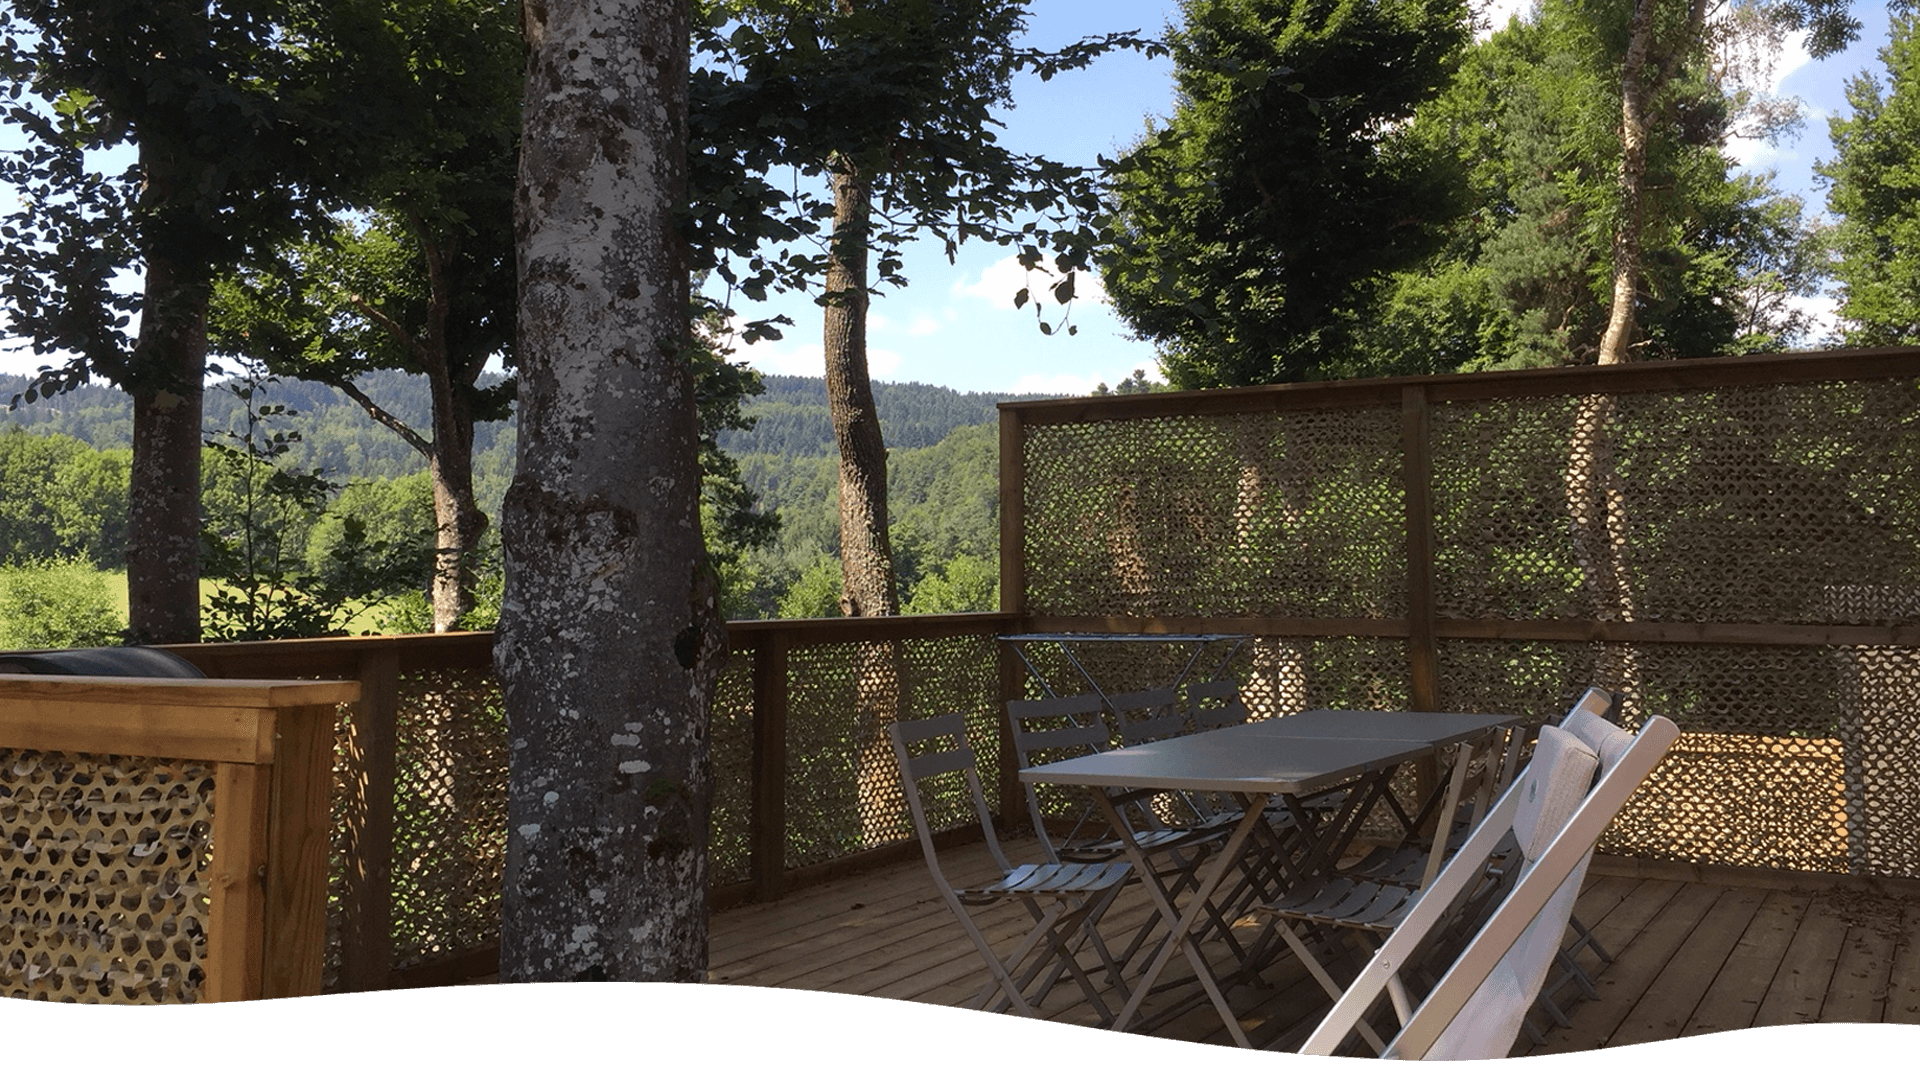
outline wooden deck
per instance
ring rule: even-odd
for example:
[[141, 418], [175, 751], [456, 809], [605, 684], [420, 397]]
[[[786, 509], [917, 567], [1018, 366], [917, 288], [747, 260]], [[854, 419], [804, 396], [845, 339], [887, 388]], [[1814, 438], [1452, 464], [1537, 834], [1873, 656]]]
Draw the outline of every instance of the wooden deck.
[[[1571, 986], [1559, 994], [1571, 1026], [1551, 1028], [1536, 1008], [1546, 1041], [1535, 1048], [1522, 1039], [1515, 1053], [1550, 1053], [1597, 1049], [1721, 1031], [1806, 1022], [1920, 1023], [1920, 898], [1899, 899], [1849, 888], [1769, 887], [1768, 883], [1705, 884], [1591, 872], [1576, 912], [1614, 959], [1611, 965], [1583, 956], [1601, 995], [1583, 1002]], [[813, 990], [961, 1006], [984, 979], [985, 967], [934, 889], [924, 864], [916, 860], [801, 891], [778, 903], [723, 910], [711, 923], [710, 979], [714, 982]], [[1234, 987], [1229, 996], [1255, 1044], [1288, 1050], [1300, 1042], [1329, 1001], [1290, 959], [1265, 971], [1266, 988]], [[1193, 996], [1174, 990], [1150, 997], [1147, 1012], [1160, 1014], [1152, 1034], [1209, 1043], [1230, 1041], [1214, 1010], [1203, 1000], [1182, 1012], [1174, 999]], [[1092, 1025], [1098, 1018], [1069, 984], [1048, 997], [1044, 1015], [1059, 1022]], [[1100, 925], [1111, 941], [1145, 918], [1143, 891], [1133, 888]], [[990, 876], [984, 846], [953, 852], [953, 872]], [[1003, 942], [1023, 929], [1024, 914], [1008, 909], [982, 927]]]

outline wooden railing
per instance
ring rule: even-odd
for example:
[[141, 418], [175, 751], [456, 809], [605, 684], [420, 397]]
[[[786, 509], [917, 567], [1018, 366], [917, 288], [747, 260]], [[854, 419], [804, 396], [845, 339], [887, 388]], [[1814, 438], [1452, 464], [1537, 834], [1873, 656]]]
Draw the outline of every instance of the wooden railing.
[[353, 682], [110, 679], [9, 674], [0, 676], [0, 870], [7, 891], [0, 913], [11, 947], [0, 951], [0, 994], [80, 1001], [231, 1001], [318, 993], [321, 987], [327, 877], [329, 769], [336, 707], [358, 694]]
[[[1397, 380], [1005, 406], [1002, 429], [1002, 614], [736, 623], [713, 711], [713, 903], [762, 899], [881, 860], [914, 857], [910, 831], [880, 731], [893, 718], [962, 712], [992, 765], [1005, 818], [1023, 819], [1012, 764], [1001, 739], [1001, 703], [1036, 690], [999, 636], [1030, 631], [1238, 631], [1254, 638], [1227, 670], [1257, 715], [1326, 707], [1411, 707], [1553, 716], [1588, 682], [1625, 689], [1630, 720], [1657, 707], [1687, 732], [1642, 809], [1624, 814], [1602, 850], [1638, 858], [1911, 878], [1920, 864], [1911, 815], [1920, 786], [1901, 755], [1920, 707], [1920, 497], [1910, 464], [1920, 452], [1920, 349]], [[505, 806], [505, 727], [491, 673], [492, 635], [484, 633], [181, 646], [170, 649], [219, 679], [354, 679], [363, 691], [337, 725], [328, 957], [329, 987], [346, 991], [433, 984], [486, 972], [494, 962]], [[1152, 685], [1179, 669], [1117, 647], [1092, 667], [1110, 690]], [[1596, 525], [1578, 488], [1588, 472], [1609, 508]]]
[[[328, 987], [341, 992], [442, 984], [486, 973], [497, 963], [497, 903], [504, 837], [505, 742], [491, 669], [491, 632], [168, 646], [167, 650], [222, 679], [352, 679], [361, 696], [343, 711], [337, 731]], [[997, 637], [1022, 628], [1016, 615], [967, 615], [729, 623], [731, 658], [716, 695], [712, 727], [715, 778], [712, 905], [779, 898], [785, 891], [887, 861], [918, 858], [889, 756], [876, 755], [893, 712], [965, 712], [977, 733], [983, 757], [993, 760], [1003, 814], [1016, 821], [1024, 815], [1010, 756], [1000, 751], [999, 701], [1026, 693], [1024, 675]], [[861, 681], [880, 666], [892, 673], [879, 694]], [[965, 842], [979, 832], [961, 825], [944, 833], [945, 842]]]

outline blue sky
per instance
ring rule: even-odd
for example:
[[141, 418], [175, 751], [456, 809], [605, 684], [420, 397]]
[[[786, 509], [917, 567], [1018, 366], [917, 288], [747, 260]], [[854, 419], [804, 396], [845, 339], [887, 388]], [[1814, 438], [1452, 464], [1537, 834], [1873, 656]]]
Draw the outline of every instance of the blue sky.
[[[1152, 347], [1128, 339], [1126, 329], [1094, 295], [1077, 300], [1070, 316], [1079, 333], [1042, 335], [1031, 308], [1014, 310], [1011, 297], [1027, 280], [1003, 249], [981, 243], [962, 248], [951, 267], [937, 245], [910, 247], [905, 271], [911, 284], [874, 299], [869, 322], [870, 374], [879, 380], [924, 382], [971, 391], [1006, 391], [1064, 395], [1086, 393], [1099, 382], [1116, 383], [1137, 368], [1155, 371]], [[1085, 166], [1125, 148], [1144, 131], [1148, 119], [1171, 111], [1171, 62], [1117, 52], [1080, 71], [1044, 83], [1030, 76], [1017, 82], [1001, 141], [1011, 148]], [[1826, 117], [1845, 112], [1844, 81], [1865, 70], [1880, 71], [1876, 53], [1886, 38], [1887, 12], [1877, 0], [1861, 0], [1853, 10], [1865, 26], [1858, 43], [1842, 55], [1814, 63], [1795, 47], [1783, 52], [1775, 71], [1780, 91], [1807, 102], [1807, 120], [1798, 137], [1776, 146], [1750, 145], [1735, 148], [1751, 170], [1776, 169], [1781, 189], [1803, 194], [1814, 213], [1824, 208], [1824, 194], [1813, 187], [1814, 161], [1831, 155]], [[1174, 0], [1035, 0], [1027, 38], [1033, 46], [1054, 47], [1082, 37], [1127, 30], [1159, 33], [1178, 12]], [[742, 309], [751, 318], [782, 311], [796, 321], [782, 340], [743, 348], [738, 355], [767, 373], [819, 375], [822, 371], [818, 308], [806, 296], [783, 296], [768, 305]], [[38, 362], [24, 350], [0, 350], [0, 372], [31, 372]], [[1526, 0], [1495, 0], [1499, 20]]]

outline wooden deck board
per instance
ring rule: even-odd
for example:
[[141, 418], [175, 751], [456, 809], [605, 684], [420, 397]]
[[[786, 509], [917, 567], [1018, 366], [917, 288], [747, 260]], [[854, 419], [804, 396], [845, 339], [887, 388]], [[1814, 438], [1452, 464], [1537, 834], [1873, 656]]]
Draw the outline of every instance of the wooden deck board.
[[1779, 969], [1784, 949], [1808, 906], [1809, 897], [1774, 891], [1768, 893], [1720, 968], [1708, 991], [1679, 1033], [1682, 1037], [1750, 1027]]
[[[1551, 1030], [1534, 1054], [1578, 1051], [1778, 1023], [1842, 1021], [1920, 1023], [1920, 902], [1852, 891], [1736, 882], [1720, 885], [1592, 873], [1574, 911], [1615, 959], [1609, 966], [1588, 953], [1581, 960], [1599, 985], [1600, 1000], [1582, 1001], [1571, 986], [1559, 995], [1572, 1026]], [[780, 902], [721, 912], [712, 920], [713, 981], [857, 994], [963, 1007], [986, 978], [986, 966], [936, 892], [924, 865], [914, 861], [798, 891]], [[1262, 984], [1230, 986], [1229, 999], [1256, 1046], [1279, 1038], [1283, 1049], [1298, 1044], [1330, 1002], [1290, 956], [1261, 972]], [[1203, 1001], [1152, 1030], [1157, 1036], [1215, 1043], [1229, 1040], [1211, 1004]], [[1128, 890], [1100, 926], [1115, 949], [1125, 944], [1151, 908], [1142, 890]], [[1094, 1026], [1098, 1015], [1072, 983], [1064, 983], [1045, 1000], [1038, 1015], [1057, 1022]], [[1032, 925], [1023, 911], [1001, 904], [979, 915], [982, 929], [1002, 955]], [[991, 874], [983, 846], [942, 853], [955, 877]], [[1164, 1013], [1169, 1002], [1192, 994], [1190, 985], [1151, 994], [1144, 1014]], [[1097, 984], [1105, 979], [1088, 950], [1082, 960]], [[1257, 924], [1244, 920], [1235, 931], [1245, 941], [1258, 932]], [[1176, 958], [1163, 979], [1186, 972], [1185, 961]], [[1108, 989], [1105, 1000], [1117, 1010], [1122, 996]], [[1011, 857], [1030, 858], [1035, 853], [1015, 845]], [[1216, 944], [1208, 955], [1226, 956]]]
[[1705, 1000], [1714, 981], [1765, 899], [1765, 891], [1753, 889], [1724, 889], [1669, 962], [1643, 992], [1608, 1041], [1608, 1045], [1627, 1045], [1677, 1038], [1701, 1002]]

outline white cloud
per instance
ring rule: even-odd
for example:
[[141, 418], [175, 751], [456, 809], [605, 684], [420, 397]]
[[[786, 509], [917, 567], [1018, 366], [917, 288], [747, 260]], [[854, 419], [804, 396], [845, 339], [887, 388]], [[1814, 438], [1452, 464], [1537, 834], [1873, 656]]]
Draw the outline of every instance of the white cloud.
[[1813, 297], [1790, 297], [1787, 301], [1793, 308], [1811, 317], [1813, 324], [1803, 348], [1823, 348], [1829, 346], [1837, 324], [1838, 299], [1830, 294]]
[[824, 358], [822, 346], [817, 343], [791, 345], [784, 342], [762, 342], [740, 348], [734, 353], [735, 360], [743, 360], [755, 369], [767, 374], [819, 377], [824, 376]]
[[1484, 22], [1481, 34], [1482, 39], [1506, 27], [1511, 17], [1518, 16], [1523, 20], [1527, 19], [1534, 5], [1534, 0], [1482, 0], [1476, 5]]
[[[1010, 307], [1017, 292], [1023, 288], [1029, 289], [1034, 299], [1049, 308], [1057, 307], [1050, 292], [1059, 277], [1052, 271], [1051, 262], [1045, 262], [1033, 272], [1026, 271], [1015, 256], [1008, 256], [987, 267], [976, 280], [963, 279], [952, 287], [954, 294], [983, 298], [998, 307]], [[1097, 272], [1080, 272], [1075, 275], [1075, 304], [1084, 303], [1105, 306], [1106, 297]]]
[[[825, 372], [823, 347], [818, 343], [791, 344], [783, 342], [764, 342], [738, 348], [734, 355], [735, 360], [744, 361], [761, 373], [820, 378]], [[886, 349], [868, 348], [869, 377], [878, 380], [891, 380], [904, 360], [899, 353]]]
[[929, 336], [939, 333], [943, 327], [940, 320], [927, 316], [920, 316], [913, 319], [906, 332], [912, 336]]

